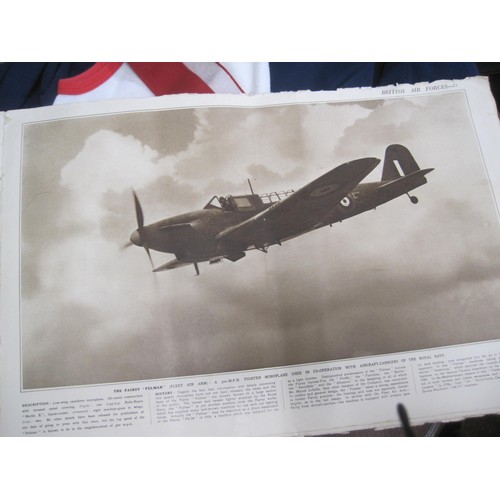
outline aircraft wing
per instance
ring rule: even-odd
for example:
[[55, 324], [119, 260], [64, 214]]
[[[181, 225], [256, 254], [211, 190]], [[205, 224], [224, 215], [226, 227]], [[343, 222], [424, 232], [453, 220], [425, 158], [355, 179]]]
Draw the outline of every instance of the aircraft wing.
[[192, 263], [188, 262], [183, 262], [176, 259], [174, 259], [162, 265], [154, 269], [153, 268], [153, 272], [159, 272], [173, 269], [190, 265], [192, 265]]
[[379, 164], [380, 160], [375, 158], [363, 158], [340, 165], [303, 187], [286, 198], [253, 217], [239, 224], [226, 229], [217, 235], [217, 239], [222, 243], [232, 247], [246, 247], [252, 245], [260, 246], [266, 244], [274, 243], [310, 230], [374, 169]]

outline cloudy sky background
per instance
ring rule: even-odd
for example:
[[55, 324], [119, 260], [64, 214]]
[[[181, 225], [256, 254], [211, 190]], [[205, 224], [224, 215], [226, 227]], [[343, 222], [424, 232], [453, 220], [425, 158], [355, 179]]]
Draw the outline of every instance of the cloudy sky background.
[[[500, 277], [498, 219], [463, 94], [346, 103], [297, 105], [256, 109], [210, 108], [109, 115], [26, 125], [24, 135], [22, 208], [22, 336], [24, 388], [34, 388], [101, 383], [231, 371], [353, 357], [498, 338]], [[136, 226], [131, 189], [138, 191], [147, 223], [204, 206], [212, 195], [248, 193], [247, 177], [251, 179], [256, 193], [300, 187], [343, 162], [367, 156], [383, 157], [386, 146], [398, 142], [408, 147], [422, 168], [434, 167], [427, 184], [414, 191], [421, 203], [413, 206], [406, 196], [349, 220], [270, 248], [268, 255], [253, 250], [237, 263], [200, 264], [201, 275], [195, 278], [193, 266], [153, 274], [144, 249], [134, 247], [120, 250]], [[174, 257], [152, 251], [156, 267]], [[366, 180], [380, 179], [382, 164]]]

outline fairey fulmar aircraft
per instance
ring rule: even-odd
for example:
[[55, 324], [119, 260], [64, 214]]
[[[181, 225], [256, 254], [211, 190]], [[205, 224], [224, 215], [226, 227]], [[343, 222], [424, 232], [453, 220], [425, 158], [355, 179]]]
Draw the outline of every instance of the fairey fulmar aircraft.
[[[345, 163], [331, 170], [297, 191], [276, 192], [262, 195], [254, 194], [250, 183], [251, 194], [220, 197], [214, 196], [202, 209], [171, 217], [145, 226], [141, 205], [134, 191], [134, 199], [138, 229], [131, 234], [130, 243], [145, 248], [155, 272], [162, 271], [193, 264], [198, 276], [199, 272], [198, 263], [207, 261], [212, 264], [227, 259], [234, 262], [244, 257], [247, 250], [256, 249], [266, 252], [269, 247], [325, 226], [333, 224], [367, 211], [406, 193], [413, 204], [419, 200], [408, 192], [428, 182], [425, 177], [433, 168], [420, 169], [409, 150], [402, 145], [392, 144], [386, 150], [381, 181], [360, 183], [381, 161], [376, 158], [363, 158]], [[154, 269], [149, 249], [174, 254], [176, 258]]]

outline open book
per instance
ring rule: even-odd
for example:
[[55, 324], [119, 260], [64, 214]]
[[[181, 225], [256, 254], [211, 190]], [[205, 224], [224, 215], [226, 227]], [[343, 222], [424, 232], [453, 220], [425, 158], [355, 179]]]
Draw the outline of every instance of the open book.
[[278, 435], [317, 434], [399, 426], [396, 406], [403, 403], [413, 424], [458, 419], [500, 411], [500, 231], [497, 202], [500, 185], [500, 129], [487, 79], [470, 80], [317, 93], [307, 92], [251, 96], [191, 95], [58, 106], [2, 114], [1, 353], [1, 435]]

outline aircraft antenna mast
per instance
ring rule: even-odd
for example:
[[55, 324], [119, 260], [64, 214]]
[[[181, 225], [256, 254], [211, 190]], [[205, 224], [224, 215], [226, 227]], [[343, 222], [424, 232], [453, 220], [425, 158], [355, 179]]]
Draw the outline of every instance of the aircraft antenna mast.
[[252, 196], [253, 195], [255, 194], [252, 187], [250, 180], [251, 179], [247, 179], [247, 181], [249, 185], [251, 192]]

